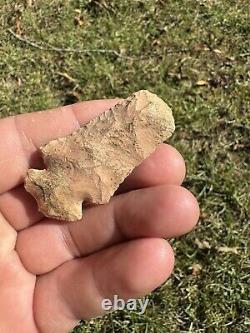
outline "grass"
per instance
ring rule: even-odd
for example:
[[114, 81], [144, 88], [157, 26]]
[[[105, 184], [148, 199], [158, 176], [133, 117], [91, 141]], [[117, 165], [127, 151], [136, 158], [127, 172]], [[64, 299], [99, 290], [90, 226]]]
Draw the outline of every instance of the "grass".
[[[171, 143], [179, 149], [186, 161], [188, 172], [185, 184], [198, 197], [202, 212], [199, 226], [190, 234], [172, 242], [176, 252], [176, 268], [170, 280], [150, 295], [150, 303], [145, 314], [140, 316], [135, 313], [119, 312], [81, 324], [73, 332], [132, 332], [136, 333], [185, 332], [249, 332], [249, 262], [248, 243], [249, 233], [248, 222], [250, 202], [249, 193], [250, 83], [250, 12], [248, 0], [237, 1], [227, 0], [119, 1], [90, 0], [66, 1], [20, 1], [0, 0], [0, 83], [0, 117], [44, 109], [88, 99], [119, 96], [124, 97], [134, 91], [145, 88], [157, 93], [168, 102], [174, 111], [177, 127]], [[31, 46], [28, 41], [36, 43], [38, 47]], [[18, 35], [27, 40], [19, 40]], [[74, 52], [67, 52], [70, 47]]]

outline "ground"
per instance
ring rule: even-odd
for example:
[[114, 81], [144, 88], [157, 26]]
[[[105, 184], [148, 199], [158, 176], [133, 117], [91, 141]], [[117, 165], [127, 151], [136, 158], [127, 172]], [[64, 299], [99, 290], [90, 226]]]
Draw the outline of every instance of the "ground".
[[184, 155], [187, 167], [185, 186], [197, 195], [201, 208], [200, 223], [194, 232], [180, 239], [171, 241], [176, 253], [176, 267], [171, 279], [150, 295], [150, 303], [144, 315], [126, 312], [117, 312], [102, 318], [83, 323], [73, 332], [132, 332], [136, 333], [185, 332], [249, 332], [249, 285], [247, 244], [249, 235], [248, 220], [250, 203], [249, 196], [249, 175], [250, 99], [249, 89], [250, 53], [250, 14], [249, 1], [226, 0], [118, 1], [99, 0], [65, 1], [58, 0], [32, 1], [22, 1], [0, 0], [0, 83], [0, 117], [44, 109], [88, 99], [119, 96], [124, 97], [139, 89], [147, 89], [160, 95], [172, 107], [176, 121], [176, 131], [170, 142]]

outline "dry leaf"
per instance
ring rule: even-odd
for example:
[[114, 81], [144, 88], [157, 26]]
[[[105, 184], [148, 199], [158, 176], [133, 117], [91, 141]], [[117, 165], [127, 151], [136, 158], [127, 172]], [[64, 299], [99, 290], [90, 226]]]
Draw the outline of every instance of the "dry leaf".
[[196, 83], [197, 86], [207, 86], [209, 84], [208, 81], [202, 80], [198, 80]]
[[223, 54], [221, 53], [223, 52], [218, 49], [214, 49], [213, 51], [217, 54]]
[[192, 274], [193, 276], [197, 276], [200, 275], [200, 274], [202, 270], [202, 266], [200, 264], [196, 263], [195, 263], [189, 268], [192, 270]]
[[230, 247], [225, 246], [221, 247], [217, 247], [217, 250], [220, 252], [224, 253], [228, 253], [239, 254], [238, 249], [237, 247]]
[[205, 240], [200, 241], [197, 237], [194, 242], [195, 242], [195, 243], [198, 247], [200, 249], [210, 249], [211, 247], [209, 243]]
[[27, 7], [31, 7], [33, 3], [33, 0], [26, 0], [26, 3]]

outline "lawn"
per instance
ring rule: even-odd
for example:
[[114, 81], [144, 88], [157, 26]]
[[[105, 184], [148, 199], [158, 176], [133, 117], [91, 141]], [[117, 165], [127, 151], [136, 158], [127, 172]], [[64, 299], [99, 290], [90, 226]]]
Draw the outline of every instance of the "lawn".
[[143, 88], [159, 94], [172, 107], [176, 121], [176, 131], [170, 142], [183, 154], [187, 167], [187, 177], [184, 185], [198, 197], [201, 209], [200, 223], [193, 232], [183, 238], [171, 240], [176, 253], [176, 267], [171, 279], [150, 295], [150, 302], [144, 315], [128, 312], [117, 312], [82, 324], [75, 329], [74, 333], [125, 332], [143, 333], [226, 332], [250, 332], [249, 301], [249, 232], [249, 201], [250, 95], [250, 8], [248, 0], [163, 0], [63, 1], [59, 0], [25, 1], [0, 0], [0, 117], [45, 109], [89, 99], [108, 98], [116, 96], [125, 97], [133, 92]]

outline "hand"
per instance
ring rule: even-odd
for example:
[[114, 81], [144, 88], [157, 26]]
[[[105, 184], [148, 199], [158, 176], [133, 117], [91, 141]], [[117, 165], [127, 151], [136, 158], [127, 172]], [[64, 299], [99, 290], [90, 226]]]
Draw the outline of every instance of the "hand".
[[45, 218], [37, 209], [36, 201], [25, 191], [22, 183], [28, 168], [44, 168], [37, 150], [39, 146], [54, 138], [66, 135], [116, 103], [113, 99], [86, 102], [60, 108], [55, 110], [17, 116], [0, 120], [0, 313], [0, 333], [63, 333], [71, 329], [82, 318], [86, 319], [103, 314], [100, 301], [104, 298], [112, 299], [115, 294], [124, 299], [142, 297], [163, 283], [170, 276], [174, 263], [174, 257], [171, 247], [164, 238], [180, 236], [191, 230], [198, 221], [199, 209], [196, 199], [190, 192], [180, 186], [185, 176], [185, 165], [182, 157], [172, 146], [164, 144], [160, 145], [155, 152], [133, 171], [120, 187], [118, 195], [112, 198], [109, 204], [93, 207], [86, 210], [83, 221], [68, 224]]

